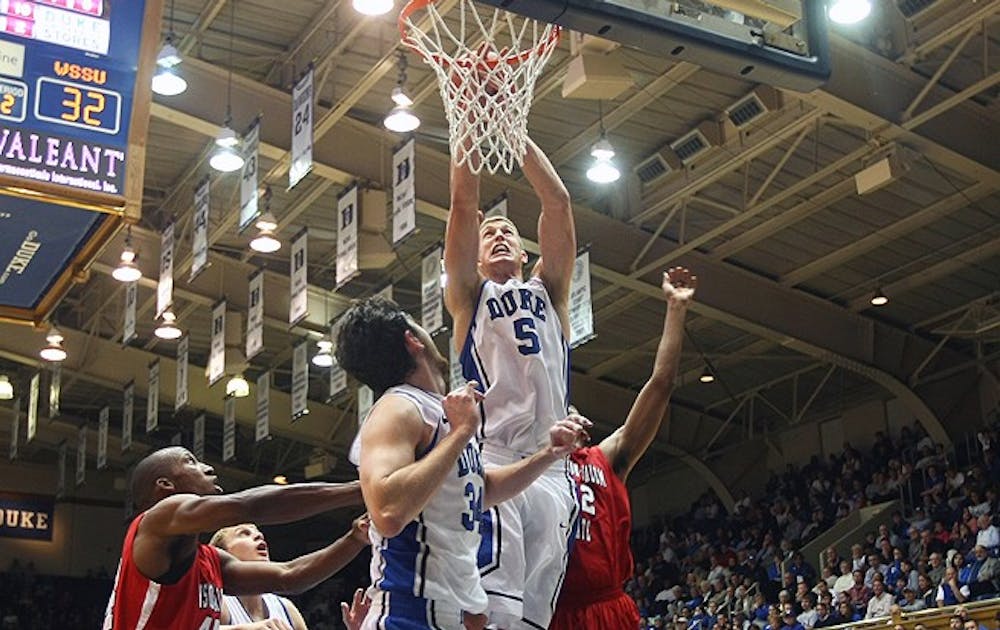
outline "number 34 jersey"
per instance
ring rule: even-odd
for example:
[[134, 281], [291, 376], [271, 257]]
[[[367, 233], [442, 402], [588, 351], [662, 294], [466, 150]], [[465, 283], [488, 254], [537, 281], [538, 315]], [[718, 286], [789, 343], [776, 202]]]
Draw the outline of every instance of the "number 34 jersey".
[[[445, 602], [471, 613], [482, 613], [487, 607], [487, 597], [480, 580], [477, 562], [484, 483], [483, 469], [477, 440], [472, 438], [454, 464], [454, 468], [414, 521], [410, 522], [399, 535], [391, 538], [382, 537], [373, 522], [368, 533], [373, 546], [370, 570], [373, 586], [381, 591]], [[444, 417], [442, 396], [408, 385], [401, 385], [388, 389], [382, 397], [394, 396], [403, 398], [416, 406], [424, 422], [433, 428], [434, 433], [430, 445], [416, 459], [422, 459], [448, 434], [450, 426]]]
[[569, 351], [558, 315], [541, 278], [533, 277], [527, 281], [513, 278], [502, 284], [487, 280], [483, 282], [461, 355], [463, 377], [479, 382], [485, 393], [479, 437], [488, 446], [499, 446], [523, 456], [532, 454], [549, 443], [548, 430], [559, 420], [566, 416], [568, 400]]

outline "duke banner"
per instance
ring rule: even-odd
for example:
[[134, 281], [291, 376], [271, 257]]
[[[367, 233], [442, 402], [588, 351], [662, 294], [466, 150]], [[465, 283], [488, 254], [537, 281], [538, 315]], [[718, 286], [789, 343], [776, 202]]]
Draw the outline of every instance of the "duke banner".
[[194, 196], [193, 233], [192, 252], [193, 260], [190, 275], [190, 280], [194, 280], [208, 264], [208, 235], [210, 204], [210, 179], [206, 176], [200, 184], [196, 187]]
[[174, 255], [174, 224], [170, 223], [164, 231], [161, 237], [160, 264], [159, 282], [157, 286], [156, 319], [160, 318], [164, 312], [172, 306]]
[[421, 310], [422, 315], [421, 322], [422, 327], [431, 335], [435, 334], [444, 326], [441, 281], [441, 269], [442, 249], [439, 245], [425, 255], [422, 261], [421, 285], [422, 289]]
[[570, 329], [569, 348], [575, 348], [592, 339], [596, 336], [594, 332], [590, 275], [589, 250], [586, 250], [576, 258], [571, 284], [569, 311]]
[[224, 401], [223, 434], [222, 456], [223, 462], [229, 462], [235, 457], [235, 443], [236, 439], [235, 420], [235, 415], [236, 399], [230, 395]]
[[174, 408], [176, 412], [184, 408], [189, 403], [189, 353], [190, 337], [186, 334], [178, 343], [177, 347], [176, 362], [176, 377], [175, 404]]
[[123, 453], [129, 450], [132, 443], [132, 439], [134, 419], [134, 409], [135, 387], [134, 381], [127, 383], [123, 391], [123, 408], [121, 438], [121, 452]]
[[290, 283], [289, 324], [294, 326], [308, 314], [308, 227], [303, 227], [293, 240], [291, 248]]
[[61, 397], [61, 367], [59, 363], [54, 363], [50, 368], [48, 415], [50, 420], [56, 418], [60, 415]]
[[257, 389], [256, 408], [255, 442], [260, 442], [270, 437], [269, 424], [269, 399], [271, 372], [265, 372], [257, 378], [256, 385]]
[[308, 406], [308, 387], [309, 383], [308, 364], [308, 341], [303, 341], [294, 347], [293, 352], [292, 375], [291, 406], [291, 419], [294, 421], [309, 413]]
[[76, 486], [80, 486], [85, 483], [86, 473], [86, 459], [87, 437], [87, 425], [79, 428], [77, 447], [76, 472], [75, 480]]
[[204, 414], [200, 414], [194, 421], [193, 426], [193, 436], [192, 451], [198, 461], [203, 461], [204, 457], [205, 439], [205, 426], [206, 418]]
[[309, 173], [313, 166], [313, 78], [314, 70], [311, 63], [307, 71], [294, 86], [292, 96], [292, 121], [291, 160], [289, 171], [289, 189], [291, 189]]
[[254, 358], [263, 348], [263, 331], [264, 327], [263, 316], [263, 283], [264, 277], [263, 270], [256, 270], [249, 279], [247, 324], [246, 335], [246, 356], [248, 361]]
[[26, 443], [32, 441], [35, 436], [37, 431], [40, 382], [40, 373], [35, 373], [30, 380], [27, 416], [27, 420]]
[[455, 349], [455, 340], [453, 336], [449, 341], [449, 387], [452, 391], [465, 384], [466, 380], [463, 375], [462, 367], [460, 359], [460, 352]]
[[208, 376], [209, 386], [213, 385], [225, 375], [225, 338], [226, 316], [226, 301], [222, 300], [213, 307], [212, 314], [212, 323], [208, 364]]
[[54, 518], [55, 501], [52, 497], [47, 496], [9, 492], [0, 492], [0, 537], [51, 541]]
[[100, 410], [99, 417], [97, 455], [97, 461], [96, 466], [97, 470], [104, 470], [107, 466], [107, 451], [109, 431], [109, 408], [106, 406]]
[[136, 337], [136, 315], [137, 293], [137, 282], [126, 283], [122, 341], [123, 346], [127, 344]]
[[238, 227], [238, 231], [242, 233], [245, 229], [251, 225], [260, 213], [258, 206], [258, 175], [260, 124], [260, 118], [258, 117], [243, 137], [243, 148], [244, 165], [241, 171], [240, 198], [240, 209]]
[[358, 214], [358, 188], [356, 182], [340, 194], [338, 201], [338, 215], [336, 274], [336, 288], [339, 289], [358, 274], [358, 240], [357, 236]]
[[58, 449], [57, 474], [56, 495], [56, 499], [60, 499], [65, 495], [66, 481], [67, 447], [67, 444], [64, 440], [60, 445]]
[[[329, 388], [330, 392], [329, 397], [331, 400], [338, 396], [347, 389], [347, 376], [346, 372], [339, 364], [334, 356], [332, 365], [329, 372]], [[341, 320], [339, 319], [331, 325], [330, 337], [335, 343], [338, 337]]]
[[20, 398], [14, 400], [14, 406], [11, 427], [9, 449], [9, 459], [14, 461], [18, 456], [20, 425]]
[[415, 138], [411, 137], [399, 146], [395, 151], [393, 157], [393, 205], [392, 226], [393, 234], [392, 239], [393, 247], [397, 245], [415, 230], [416, 216], [416, 209], [414, 155]]
[[158, 429], [159, 406], [159, 390], [160, 362], [158, 358], [149, 364], [148, 369], [148, 387], [146, 411], [146, 433], [152, 433]]

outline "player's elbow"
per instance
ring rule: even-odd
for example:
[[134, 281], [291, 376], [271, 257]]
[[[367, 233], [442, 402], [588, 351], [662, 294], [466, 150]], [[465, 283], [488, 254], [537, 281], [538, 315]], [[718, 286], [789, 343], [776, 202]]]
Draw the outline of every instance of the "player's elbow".
[[675, 378], [675, 374], [669, 373], [657, 373], [655, 370], [648, 382], [649, 388], [663, 395], [667, 396], [671, 395], [676, 385]]
[[402, 515], [390, 508], [370, 512], [372, 522], [379, 534], [385, 538], [392, 538], [398, 536], [406, 526], [408, 522]]

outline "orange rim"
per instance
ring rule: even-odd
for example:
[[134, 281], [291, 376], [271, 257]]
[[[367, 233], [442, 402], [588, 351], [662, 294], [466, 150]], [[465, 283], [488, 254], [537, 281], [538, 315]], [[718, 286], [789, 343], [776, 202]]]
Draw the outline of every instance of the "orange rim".
[[[437, 0], [410, 0], [402, 9], [398, 18], [398, 26], [401, 38], [401, 43], [425, 58], [440, 65], [448, 65], [452, 64], [452, 59], [443, 55], [425, 53], [415, 42], [409, 33], [410, 27], [410, 16], [433, 3]], [[532, 47], [519, 53], [492, 60], [479, 58], [479, 62], [487, 65], [491, 68], [502, 62], [512, 65], [520, 64], [536, 54], [543, 54], [558, 44], [561, 34], [561, 27], [554, 25], [554, 27], [548, 37], [542, 40]], [[465, 67], [472, 66], [473, 60], [456, 60], [457, 64]]]

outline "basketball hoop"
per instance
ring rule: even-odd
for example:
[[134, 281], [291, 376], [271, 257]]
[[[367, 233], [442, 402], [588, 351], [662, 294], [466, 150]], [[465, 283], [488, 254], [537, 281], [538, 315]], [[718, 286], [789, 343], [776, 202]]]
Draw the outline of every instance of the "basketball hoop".
[[527, 124], [535, 83], [559, 41], [560, 29], [555, 25], [542, 23], [498, 9], [481, 8], [471, 0], [457, 0], [459, 7], [449, 14], [450, 27], [434, 0], [411, 0], [402, 10], [398, 20], [402, 43], [418, 53], [435, 72], [449, 125], [450, 148], [454, 161], [478, 173], [484, 168], [493, 174], [502, 169], [509, 175], [515, 163], [520, 165], [526, 152]]

